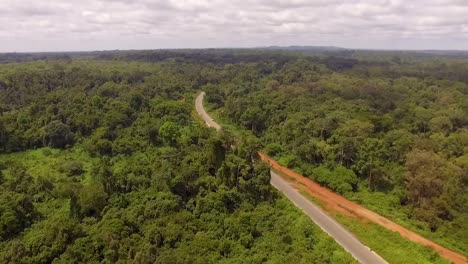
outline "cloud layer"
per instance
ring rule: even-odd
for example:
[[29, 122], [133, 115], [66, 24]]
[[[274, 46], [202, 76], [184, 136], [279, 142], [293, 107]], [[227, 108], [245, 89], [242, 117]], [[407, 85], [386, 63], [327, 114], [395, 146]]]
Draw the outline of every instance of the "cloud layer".
[[0, 0], [0, 51], [43, 51], [66, 50], [134, 49], [223, 47], [245, 47], [275, 45], [333, 45], [354, 48], [418, 49], [468, 49], [468, 0], [264, 0], [90, 0], [40, 0], [36, 1], [16, 0]]

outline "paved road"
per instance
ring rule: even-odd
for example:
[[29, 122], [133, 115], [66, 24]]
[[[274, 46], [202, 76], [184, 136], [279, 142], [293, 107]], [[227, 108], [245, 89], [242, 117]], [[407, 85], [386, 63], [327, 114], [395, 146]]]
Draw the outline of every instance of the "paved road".
[[[294, 205], [300, 209], [307, 215], [323, 230], [330, 235], [330, 236], [356, 259], [361, 263], [366, 264], [386, 264], [387, 262], [364, 245], [319, 207], [311, 202], [300, 194], [289, 182], [285, 180], [273, 171], [271, 171], [271, 184], [290, 200]], [[205, 121], [208, 126], [220, 130], [221, 128], [206, 112], [203, 107], [203, 99], [205, 94], [203, 91], [196, 99], [196, 110]]]
[[201, 92], [197, 97], [195, 102], [196, 110], [201, 117], [203, 118], [206, 123], [208, 127], [212, 127], [219, 131], [221, 129], [220, 125], [219, 125], [208, 115], [204, 109], [203, 105], [203, 101], [205, 93], [206, 92]]
[[299, 208], [307, 215], [323, 230], [330, 235], [330, 236], [356, 259], [361, 263], [372, 264], [387, 263], [387, 262], [364, 245], [332, 218], [328, 215], [319, 207], [300, 194], [299, 191], [294, 188], [291, 183], [285, 180], [275, 172], [271, 170], [271, 184], [290, 200], [295, 206]]

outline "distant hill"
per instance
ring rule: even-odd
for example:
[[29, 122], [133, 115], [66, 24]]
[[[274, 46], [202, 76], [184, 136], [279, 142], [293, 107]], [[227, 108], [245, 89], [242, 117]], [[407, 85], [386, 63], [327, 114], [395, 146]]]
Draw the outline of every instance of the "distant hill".
[[277, 50], [286, 50], [305, 51], [333, 51], [348, 50], [345, 48], [333, 46], [300, 46], [294, 45], [292, 46], [274, 46], [260, 47], [257, 49]]
[[0, 53], [0, 63], [14, 63], [39, 60], [68, 60], [80, 58], [91, 58], [105, 60], [124, 60], [158, 62], [168, 60], [203, 63], [231, 63], [268, 61], [285, 62], [300, 56], [308, 56], [315, 57], [322, 60], [329, 58], [336, 60], [348, 59], [373, 62], [389, 62], [387, 61], [399, 62], [420, 61], [437, 58], [452, 59], [464, 59], [468, 58], [468, 51], [458, 50], [388, 50], [350, 49], [333, 46], [295, 46], [273, 46], [246, 48], [175, 49], [133, 50], [78, 51], [76, 52], [60, 52]]

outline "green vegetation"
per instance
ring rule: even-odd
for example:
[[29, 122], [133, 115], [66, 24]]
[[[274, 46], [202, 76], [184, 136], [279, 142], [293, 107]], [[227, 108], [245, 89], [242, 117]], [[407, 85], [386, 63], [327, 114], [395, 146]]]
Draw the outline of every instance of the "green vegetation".
[[195, 64], [172, 61], [153, 63], [77, 59], [60, 61], [45, 61], [0, 65], [0, 263], [296, 263], [355, 263], [354, 259], [287, 201], [279, 197], [269, 184], [268, 166], [254, 161], [260, 144], [255, 137], [242, 137], [235, 148], [230, 148], [234, 139], [227, 132], [219, 134], [202, 126], [192, 117], [193, 97], [204, 84], [230, 79], [226, 75], [232, 66], [215, 66], [211, 64]]
[[345, 59], [341, 68], [339, 60], [333, 61], [334, 68], [322, 59], [305, 57], [282, 64], [264, 64], [232, 65], [229, 71], [233, 73], [227, 81], [205, 85], [207, 100], [218, 114], [241, 129], [249, 130], [260, 139], [265, 151], [282, 163], [347, 197], [458, 252], [468, 255], [468, 162], [468, 82], [461, 72], [468, 70], [468, 61], [446, 59], [414, 61], [409, 58], [378, 63], [374, 61], [354, 61], [350, 66]]
[[[268, 50], [213, 50], [209, 51], [140, 51], [55, 54], [12, 54], [0, 56], [0, 85], [0, 263], [99, 263], [283, 263], [292, 261], [302, 263], [350, 263], [353, 258], [270, 188], [268, 168], [255, 162], [257, 150], [262, 148], [280, 162], [349, 198], [451, 249], [468, 255], [468, 61], [463, 57], [391, 52], [337, 51], [337, 58], [315, 53], [313, 57], [292, 51], [287, 53]], [[416, 246], [374, 225], [365, 226], [344, 219], [340, 221], [392, 262], [406, 263], [410, 254], [424, 263], [442, 261], [425, 248]], [[203, 89], [207, 94], [206, 101], [214, 115], [229, 126], [220, 134], [205, 128], [193, 114], [193, 97]], [[391, 251], [399, 252], [388, 258]]]
[[399, 234], [386, 229], [375, 223], [364, 223], [360, 220], [340, 215], [335, 215], [335, 218], [361, 241], [366, 245], [377, 253], [390, 263], [409, 263], [420, 264], [451, 263], [451, 262], [441, 257], [432, 249], [410, 241], [403, 237]]
[[[439, 254], [432, 249], [411, 241], [403, 237], [399, 234], [389, 230], [377, 224], [353, 217], [345, 216], [335, 212], [328, 211], [334, 218], [363, 243], [382, 257], [389, 263], [412, 263], [416, 264], [447, 263], [451, 263], [451, 262], [439, 256]], [[301, 194], [327, 211], [328, 208], [324, 205], [322, 201], [310, 195], [307, 191], [301, 190]]]

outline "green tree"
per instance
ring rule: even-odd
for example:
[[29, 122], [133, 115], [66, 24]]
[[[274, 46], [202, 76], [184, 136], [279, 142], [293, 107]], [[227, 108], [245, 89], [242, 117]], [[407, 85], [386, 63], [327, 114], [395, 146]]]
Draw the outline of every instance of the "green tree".
[[430, 127], [431, 131], [440, 133], [447, 134], [451, 132], [453, 128], [453, 125], [449, 118], [444, 116], [439, 116], [435, 117], [430, 120]]
[[25, 194], [16, 193], [11, 191], [0, 189], [0, 241], [8, 239], [17, 235], [32, 224], [39, 216], [39, 214], [36, 209], [32, 201], [31, 197]]
[[385, 173], [383, 169], [386, 154], [383, 141], [378, 139], [372, 138], [366, 138], [363, 143], [359, 145], [357, 158], [353, 166], [357, 172], [361, 175], [361, 177], [367, 178], [368, 183], [368, 187], [371, 191], [379, 188], [379, 185], [384, 184], [386, 180]]
[[437, 218], [448, 220], [452, 219], [452, 210], [453, 202], [457, 200], [455, 197], [458, 192], [451, 191], [451, 187], [461, 191], [462, 186], [460, 182], [462, 171], [459, 167], [441, 157], [435, 153], [428, 151], [423, 151], [416, 149], [408, 154], [406, 165], [407, 170], [406, 181], [406, 188], [409, 201], [415, 208], [416, 217], [429, 223], [432, 230], [436, 230], [440, 223]]
[[177, 142], [181, 134], [181, 130], [180, 126], [175, 123], [168, 121], [166, 121], [159, 129], [159, 134], [162, 139], [168, 144], [171, 145], [175, 145]]
[[329, 140], [329, 142], [333, 144], [339, 164], [344, 165], [348, 167], [352, 165], [356, 157], [356, 153], [359, 146], [373, 131], [374, 127], [371, 123], [354, 119], [347, 121], [337, 129]]
[[102, 185], [98, 183], [92, 183], [84, 185], [79, 191], [77, 196], [80, 210], [80, 216], [99, 216], [101, 211], [107, 203], [107, 195]]
[[51, 121], [45, 128], [46, 134], [44, 140], [46, 145], [56, 148], [64, 148], [64, 147], [73, 143], [73, 135], [70, 131], [70, 130], [69, 126], [65, 124], [60, 121], [54, 120], [56, 121]]

